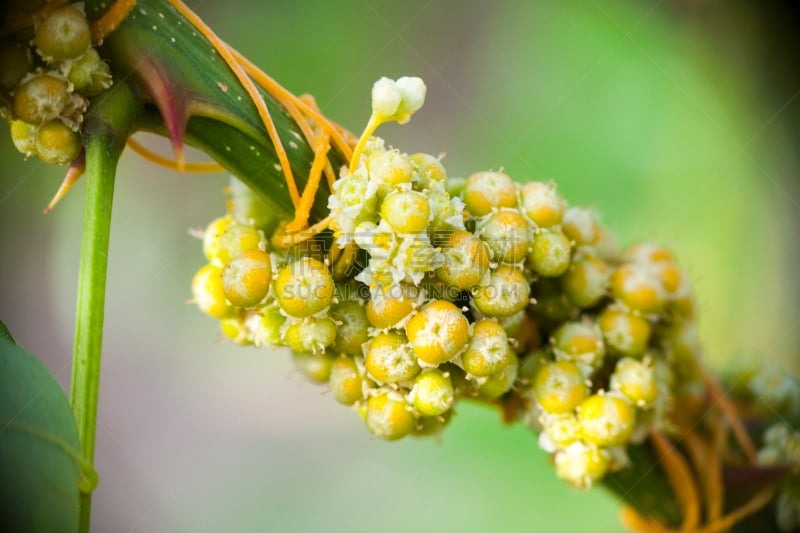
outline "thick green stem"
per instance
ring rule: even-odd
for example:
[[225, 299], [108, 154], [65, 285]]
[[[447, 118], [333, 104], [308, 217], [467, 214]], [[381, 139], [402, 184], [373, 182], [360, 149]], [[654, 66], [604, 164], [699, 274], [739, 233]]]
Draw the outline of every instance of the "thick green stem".
[[[79, 275], [71, 392], [71, 401], [84, 457], [91, 464], [94, 456], [102, 345], [105, 295], [112, 204], [117, 161], [124, 147], [124, 142], [130, 132], [138, 106], [127, 88], [123, 84], [103, 96], [94, 105], [88, 116], [84, 129], [84, 141], [86, 152], [86, 194]], [[80, 532], [88, 531], [91, 511], [91, 492], [82, 494]]]

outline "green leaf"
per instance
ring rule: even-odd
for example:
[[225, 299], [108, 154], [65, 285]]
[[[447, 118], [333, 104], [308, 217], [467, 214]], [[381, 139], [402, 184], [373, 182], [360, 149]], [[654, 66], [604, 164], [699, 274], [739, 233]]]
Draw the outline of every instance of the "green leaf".
[[0, 322], [0, 339], [3, 339], [8, 341], [13, 344], [15, 344], [15, 342], [11, 334], [5, 325], [1, 320]]
[[0, 340], [0, 473], [0, 531], [64, 532], [77, 530], [79, 514], [79, 487], [82, 461], [78, 436], [69, 402], [60, 386], [40, 361], [5, 338]]
[[[289, 219], [294, 216], [294, 208], [275, 150], [255, 106], [236, 76], [206, 38], [172, 6], [157, 0], [139, 0], [128, 18], [105, 41], [102, 52], [110, 61], [114, 69], [114, 78], [131, 84], [136, 94], [150, 106], [150, 112], [137, 124], [137, 128], [165, 135], [171, 138], [178, 151], [183, 140], [202, 149], [245, 183], [263, 196], [278, 218]], [[282, 104], [264, 91], [260, 90], [288, 156], [295, 180], [301, 191], [307, 181], [314, 154], [297, 124]], [[323, 179], [311, 213], [311, 224], [327, 216], [328, 185]], [[95, 0], [88, 0], [87, 13], [90, 18], [98, 16], [106, 4]], [[328, 155], [334, 170], [346, 162], [344, 156], [333, 147]]]

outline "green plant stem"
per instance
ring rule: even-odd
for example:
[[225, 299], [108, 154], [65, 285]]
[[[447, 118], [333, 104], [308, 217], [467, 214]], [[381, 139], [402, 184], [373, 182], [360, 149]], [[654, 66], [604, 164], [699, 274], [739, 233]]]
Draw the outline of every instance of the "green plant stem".
[[[113, 194], [117, 161], [124, 147], [124, 142], [131, 130], [138, 106], [126, 86], [122, 85], [102, 96], [88, 114], [84, 130], [84, 143], [86, 151], [86, 192], [79, 275], [71, 391], [71, 402], [84, 456], [89, 463], [93, 463], [99, 389], [106, 280]], [[91, 492], [81, 494], [81, 509], [80, 532], [89, 531], [91, 508]]]

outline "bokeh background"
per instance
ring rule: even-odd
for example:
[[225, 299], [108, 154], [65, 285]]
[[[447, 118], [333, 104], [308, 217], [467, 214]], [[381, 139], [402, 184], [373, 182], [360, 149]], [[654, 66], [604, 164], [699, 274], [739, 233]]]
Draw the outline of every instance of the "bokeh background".
[[[342, 0], [262, 2], [189, 2], [224, 38], [294, 92], [311, 92], [327, 115], [358, 132], [368, 118], [370, 85], [381, 76], [420, 75], [428, 83], [428, 102], [407, 126], [385, 126], [379, 133], [402, 151], [447, 152], [445, 163], [451, 176], [500, 167], [518, 180], [555, 180], [569, 201], [595, 207], [624, 243], [647, 239], [668, 243], [691, 273], [702, 308], [701, 328], [708, 364], [720, 369], [739, 354], [800, 370], [800, 294], [798, 278], [800, 199], [800, 82], [797, 61], [800, 14], [797, 2], [588, 0], [528, 2]], [[216, 323], [186, 304], [192, 274], [203, 262], [200, 244], [188, 232], [222, 213], [225, 175], [178, 175], [126, 153], [120, 165], [112, 234], [97, 450], [100, 481], [93, 508], [95, 531], [189, 532], [244, 531], [620, 531], [617, 503], [601, 489], [579, 494], [557, 480], [534, 435], [524, 428], [502, 426], [495, 411], [465, 404], [438, 441], [411, 439], [393, 444], [370, 439], [359, 417], [293, 372], [287, 352], [240, 348], [221, 340]], [[21, 159], [3, 131], [0, 141], [0, 316], [22, 345], [40, 357], [68, 389], [83, 197], [82, 183], [47, 217], [41, 214], [64, 170]]]

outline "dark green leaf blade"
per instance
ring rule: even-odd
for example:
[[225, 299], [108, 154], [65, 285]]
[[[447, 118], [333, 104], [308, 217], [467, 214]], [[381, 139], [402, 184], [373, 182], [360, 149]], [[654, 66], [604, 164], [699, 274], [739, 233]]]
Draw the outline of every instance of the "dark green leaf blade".
[[4, 339], [0, 339], [0, 531], [66, 532], [77, 531], [79, 512], [80, 447], [77, 432], [68, 400], [60, 386], [42, 363], [21, 348]]

